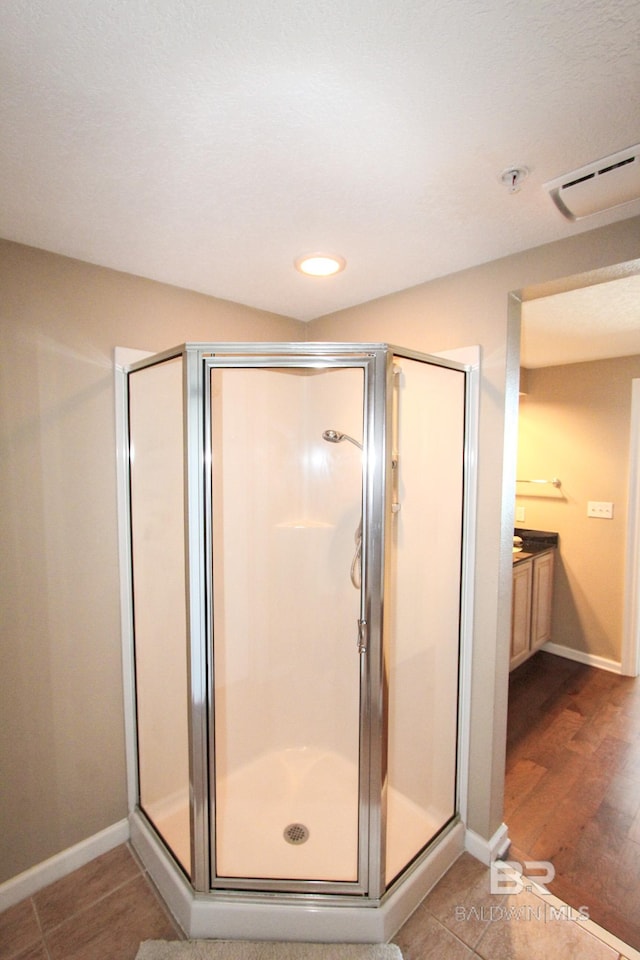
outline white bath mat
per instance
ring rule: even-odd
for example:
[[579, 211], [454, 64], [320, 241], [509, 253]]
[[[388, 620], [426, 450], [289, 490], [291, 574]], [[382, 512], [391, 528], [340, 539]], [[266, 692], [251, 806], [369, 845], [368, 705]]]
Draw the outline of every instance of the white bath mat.
[[142, 942], [135, 960], [402, 960], [402, 953], [396, 944], [308, 943], [304, 942], [199, 940], [191, 941], [161, 941], [156, 940]]

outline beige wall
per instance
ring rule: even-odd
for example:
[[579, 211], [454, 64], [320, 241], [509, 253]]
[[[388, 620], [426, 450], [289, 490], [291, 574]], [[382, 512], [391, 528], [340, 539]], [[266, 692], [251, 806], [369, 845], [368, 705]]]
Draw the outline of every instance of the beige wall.
[[298, 322], [2, 241], [0, 245], [0, 323], [2, 374], [0, 389], [1, 448], [0, 453], [2, 570], [0, 580], [2, 689], [0, 697], [0, 882], [126, 817], [116, 511], [113, 369], [112, 356], [115, 345], [155, 351], [187, 340], [234, 340], [301, 339], [303, 327]]
[[[526, 395], [521, 397], [517, 477], [560, 477], [562, 488], [537, 488], [526, 484], [518, 485], [517, 505], [525, 508], [524, 526], [557, 531], [561, 536], [556, 568], [552, 642], [619, 662], [622, 637], [631, 397], [631, 380], [640, 377], [640, 356], [635, 356], [528, 370]], [[614, 502], [614, 520], [588, 518], [586, 513], [588, 500]]]
[[[470, 825], [487, 838], [501, 823], [511, 563], [510, 545], [517, 424], [517, 331], [508, 339], [508, 293], [515, 289], [637, 257], [640, 221], [635, 219], [466, 271], [316, 321], [307, 330], [294, 321], [8, 243], [0, 244], [0, 327], [2, 339], [1, 454], [3, 567], [0, 583], [3, 624], [3, 671], [0, 710], [2, 836], [1, 881], [117, 821], [126, 814], [120, 657], [112, 350], [117, 345], [156, 351], [187, 339], [383, 339], [432, 352], [480, 343], [483, 357], [480, 426], [478, 553], [475, 606]], [[503, 485], [509, 509], [502, 516]], [[505, 430], [508, 454], [503, 464]]]
[[478, 509], [472, 693], [469, 826], [484, 838], [490, 838], [502, 822], [512, 559], [511, 546], [517, 437], [517, 396], [519, 345], [519, 324], [517, 302], [509, 308], [509, 293], [538, 284], [636, 258], [640, 251], [640, 221], [636, 218], [457, 273], [314, 321], [309, 328], [312, 340], [384, 340], [433, 353], [479, 343], [482, 349]]

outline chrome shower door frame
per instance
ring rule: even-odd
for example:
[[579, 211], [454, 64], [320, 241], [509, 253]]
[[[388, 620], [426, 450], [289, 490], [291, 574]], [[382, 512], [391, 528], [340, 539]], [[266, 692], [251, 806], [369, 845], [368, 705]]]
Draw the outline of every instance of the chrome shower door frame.
[[[376, 900], [382, 896], [384, 870], [383, 805], [381, 800], [385, 779], [383, 666], [381, 609], [384, 578], [384, 555], [390, 457], [386, 441], [388, 417], [386, 397], [391, 364], [388, 346], [379, 344], [224, 344], [186, 344], [186, 369], [188, 485], [188, 530], [191, 608], [192, 756], [195, 770], [207, 771], [205, 776], [194, 775], [192, 804], [194, 884], [197, 890], [236, 891], [237, 895], [283, 894], [313, 896], [322, 895], [322, 900], [367, 897]], [[360, 591], [360, 637], [363, 649], [358, 652], [358, 624], [354, 623], [353, 657], [359, 656], [359, 732], [358, 875], [356, 881], [296, 880], [227, 877], [215, 875], [215, 806], [213, 634], [213, 562], [212, 551], [213, 513], [210, 478], [212, 458], [210, 381], [212, 369], [251, 369], [296, 368], [321, 369], [360, 368], [363, 372], [363, 410], [364, 446], [362, 488], [362, 581]], [[207, 549], [202, 553], [202, 531]]]
[[[185, 519], [189, 714], [190, 816], [191, 824], [191, 888], [196, 892], [199, 905], [211, 890], [211, 901], [232, 903], [234, 907], [253, 903], [305, 905], [311, 912], [324, 905], [346, 915], [348, 907], [383, 907], [392, 913], [395, 901], [412, 897], [439, 837], [428, 843], [389, 886], [385, 882], [389, 670], [385, 650], [384, 622], [386, 546], [391, 543], [393, 472], [393, 355], [463, 371], [462, 364], [382, 343], [188, 343], [129, 365], [128, 372], [169, 359], [182, 358], [184, 430]], [[363, 369], [362, 576], [359, 605], [363, 652], [357, 653], [358, 625], [354, 623], [353, 656], [359, 658], [359, 736], [358, 873], [356, 881], [278, 880], [214, 876], [215, 772], [213, 767], [214, 699], [212, 659], [213, 643], [212, 597], [213, 593], [211, 472], [210, 375], [212, 368], [359, 368]], [[459, 837], [460, 794], [457, 790], [456, 812], [440, 834]], [[464, 740], [467, 725], [461, 713], [460, 729]], [[187, 884], [183, 872], [176, 882]], [[469, 467], [465, 451], [465, 477]], [[470, 580], [468, 569], [461, 582]]]

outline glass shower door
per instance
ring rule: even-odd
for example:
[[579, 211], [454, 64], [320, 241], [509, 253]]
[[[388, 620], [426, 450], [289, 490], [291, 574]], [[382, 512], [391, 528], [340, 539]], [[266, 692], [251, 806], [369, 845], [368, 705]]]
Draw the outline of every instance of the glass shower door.
[[394, 510], [392, 517], [386, 591], [386, 639], [388, 670], [388, 760], [386, 862], [385, 880], [388, 885], [456, 814], [459, 670], [465, 418], [465, 373], [461, 370], [440, 366], [421, 358], [394, 356]]
[[238, 887], [294, 889], [299, 880], [321, 884], [357, 884], [360, 879], [359, 802], [361, 658], [357, 646], [358, 621], [361, 616], [360, 549], [363, 496], [364, 365], [331, 367], [311, 361], [279, 366], [271, 359], [268, 364], [218, 366], [210, 359], [208, 409], [211, 467], [210, 530], [213, 722], [210, 777], [212, 886], [222, 885], [222, 878], [232, 878]]
[[191, 875], [191, 829], [189, 803], [189, 744], [188, 725], [189, 705], [185, 563], [183, 452], [182, 360], [180, 356], [131, 372], [129, 380], [130, 501], [136, 695], [139, 805], [186, 872]]

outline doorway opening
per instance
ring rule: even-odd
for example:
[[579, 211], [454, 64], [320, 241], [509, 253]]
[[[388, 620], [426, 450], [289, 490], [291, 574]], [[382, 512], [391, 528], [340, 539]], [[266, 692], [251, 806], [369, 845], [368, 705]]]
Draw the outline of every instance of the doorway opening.
[[[561, 496], [547, 489], [528, 496], [517, 487], [516, 525], [559, 532], [551, 642], [510, 674], [505, 811], [514, 858], [549, 861], [555, 875], [548, 889], [576, 910], [585, 907], [592, 921], [639, 949], [640, 931], [634, 908], [640, 889], [640, 834], [640, 681], [637, 677], [640, 643], [637, 604], [639, 583], [640, 314], [630, 321], [623, 340], [587, 328], [584, 311], [574, 338], [601, 352], [570, 355], [571, 335], [556, 322], [551, 331], [555, 355], [543, 356], [544, 332], [536, 332], [534, 322], [546, 305], [598, 293], [614, 293], [640, 282], [640, 263], [634, 262], [528, 289], [513, 297], [512, 320], [522, 335], [522, 410], [518, 472], [519, 476], [561, 476]], [[613, 501], [614, 525], [604, 518], [587, 517], [588, 502]], [[590, 578], [601, 581], [606, 603], [601, 605]], [[610, 306], [619, 327], [622, 311], [612, 299]]]

